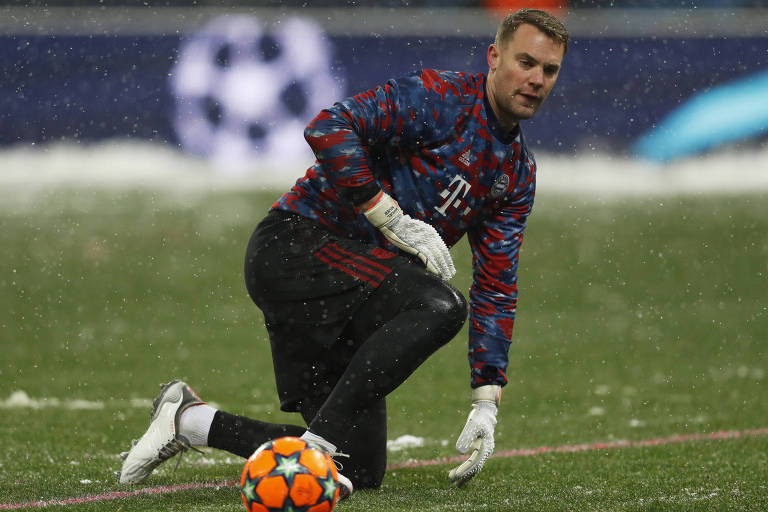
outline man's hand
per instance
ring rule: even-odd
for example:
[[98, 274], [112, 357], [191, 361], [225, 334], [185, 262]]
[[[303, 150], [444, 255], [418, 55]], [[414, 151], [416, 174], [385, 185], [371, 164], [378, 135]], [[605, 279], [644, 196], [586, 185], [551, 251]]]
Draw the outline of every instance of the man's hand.
[[455, 274], [455, 268], [449, 250], [434, 227], [422, 221], [412, 218], [404, 213], [395, 200], [382, 191], [372, 202], [372, 205], [363, 211], [366, 217], [388, 240], [401, 249], [418, 257], [426, 266], [427, 270], [439, 276], [445, 280], [450, 280]]
[[461, 487], [474, 477], [482, 468], [485, 462], [491, 455], [494, 449], [494, 431], [497, 421], [496, 417], [500, 400], [501, 387], [497, 385], [488, 385], [473, 389], [472, 395], [473, 399], [472, 408], [466, 423], [456, 443], [456, 449], [463, 454], [470, 452], [468, 459], [448, 473], [449, 478], [457, 487]]

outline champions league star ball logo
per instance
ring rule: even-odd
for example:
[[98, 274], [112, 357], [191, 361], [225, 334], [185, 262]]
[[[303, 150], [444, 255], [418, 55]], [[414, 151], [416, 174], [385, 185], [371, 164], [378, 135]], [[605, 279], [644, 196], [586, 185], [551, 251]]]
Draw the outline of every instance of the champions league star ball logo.
[[295, 175], [297, 168], [291, 164], [310, 164], [314, 158], [303, 137], [304, 127], [315, 115], [341, 98], [345, 89], [344, 78], [334, 75], [330, 45], [321, 28], [313, 21], [301, 18], [283, 18], [267, 25], [255, 18], [244, 16], [224, 16], [213, 20], [181, 45], [178, 60], [171, 73], [170, 84], [177, 103], [173, 121], [177, 135], [185, 150], [211, 159], [217, 169], [228, 172], [241, 173], [260, 168], [278, 169]]

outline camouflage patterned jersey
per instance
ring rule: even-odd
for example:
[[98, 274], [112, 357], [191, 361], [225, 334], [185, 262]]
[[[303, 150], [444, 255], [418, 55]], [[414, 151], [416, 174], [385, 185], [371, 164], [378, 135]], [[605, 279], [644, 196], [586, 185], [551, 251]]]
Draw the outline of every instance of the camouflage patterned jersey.
[[472, 386], [507, 383], [506, 371], [517, 300], [517, 278], [518, 256], [526, 220], [533, 205], [535, 186], [535, 164], [519, 129], [504, 134], [485, 96], [485, 75], [425, 70], [351, 97], [322, 112], [308, 126], [304, 134], [318, 160], [272, 208], [292, 211], [326, 225], [328, 229], [348, 237], [370, 241], [393, 251], [398, 251], [352, 206], [372, 198], [380, 188], [397, 200], [405, 213], [433, 225], [450, 248], [466, 233], [473, 255], [473, 282], [470, 292], [469, 358]]

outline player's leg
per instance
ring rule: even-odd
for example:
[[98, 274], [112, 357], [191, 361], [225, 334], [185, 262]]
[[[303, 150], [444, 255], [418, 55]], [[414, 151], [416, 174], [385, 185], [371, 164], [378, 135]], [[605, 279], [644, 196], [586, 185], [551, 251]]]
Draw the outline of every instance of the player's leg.
[[266, 441], [288, 435], [301, 436], [307, 429], [296, 425], [263, 422], [217, 410], [207, 404], [184, 382], [175, 380], [165, 385], [153, 403], [153, 410], [149, 427], [142, 437], [134, 442], [130, 450], [122, 454], [124, 459], [119, 478], [120, 483], [138, 483], [145, 480], [163, 461], [197, 446], [208, 446], [222, 449], [246, 458], [250, 456], [256, 448]]
[[[313, 336], [332, 342], [340, 328], [334, 326], [327, 333], [310, 318], [304, 322], [308, 336], [297, 336], [298, 331], [290, 324], [294, 310], [284, 300], [304, 295], [313, 287], [301, 278], [302, 271], [314, 275], [321, 274], [325, 266], [311, 255], [311, 246], [320, 246], [327, 233], [318, 226], [293, 216], [276, 213], [268, 216], [256, 230], [249, 244], [246, 260], [246, 281], [253, 300], [261, 305], [265, 299], [276, 299], [275, 310], [283, 314], [276, 321], [265, 311], [272, 345], [280, 348], [274, 362], [277, 370], [279, 358], [282, 362], [278, 383], [282, 409], [296, 412], [301, 398], [318, 394], [318, 386], [323, 386], [326, 395], [330, 390], [322, 363], [324, 356], [311, 352], [313, 348], [327, 352], [328, 347], [308, 340]], [[284, 435], [300, 435], [306, 431], [305, 427], [264, 422], [215, 410], [204, 404], [184, 382], [174, 381], [166, 386], [155, 401], [150, 426], [142, 437], [125, 453], [120, 479], [124, 483], [136, 483], [144, 480], [156, 467], [169, 458], [194, 446], [210, 446], [224, 449], [247, 458], [263, 442]], [[347, 275], [346, 287], [355, 287], [359, 284]], [[276, 330], [281, 326], [285, 334], [281, 336]], [[299, 241], [310, 244], [309, 250]], [[272, 278], [268, 286], [260, 285]], [[317, 310], [307, 310], [310, 316]], [[355, 302], [350, 294], [349, 303]], [[259, 277], [254, 285], [254, 276]]]
[[[293, 425], [268, 423], [219, 411], [203, 402], [185, 382], [174, 380], [163, 387], [162, 391], [155, 401], [149, 428], [141, 438], [135, 441], [129, 451], [122, 454], [124, 461], [118, 476], [120, 483], [141, 483], [163, 462], [196, 446], [210, 446], [223, 449], [246, 458], [259, 446], [269, 440], [289, 435], [298, 436], [307, 434], [306, 428]], [[353, 483], [340, 472], [337, 479], [341, 485], [340, 499], [346, 499], [353, 491]]]
[[[455, 335], [466, 319], [466, 302], [458, 291], [417, 264], [371, 245], [333, 235], [317, 224], [290, 214], [273, 212], [255, 231], [247, 249], [245, 269], [246, 282], [250, 296], [264, 313], [271, 344], [276, 381], [282, 409], [288, 411], [301, 410], [329, 451], [341, 451], [355, 454], [344, 466], [354, 468], [356, 486], [375, 487], [380, 484], [386, 465], [386, 411], [383, 398], [398, 386], [431, 354]], [[312, 412], [305, 407], [310, 400]]]
[[[456, 289], [425, 270], [423, 265], [368, 244], [335, 236], [313, 222], [288, 214], [272, 213], [257, 229], [249, 244], [245, 267], [246, 283], [251, 297], [264, 313], [270, 337], [278, 391], [282, 410], [297, 410], [297, 404], [322, 401], [318, 415], [302, 410], [312, 433], [319, 436], [329, 450], [357, 453], [344, 466], [354, 465], [357, 475], [353, 480], [359, 486], [378, 486], [386, 464], [386, 417], [383, 398], [403, 382], [430, 354], [454, 337], [466, 319], [466, 301]], [[375, 407], [381, 419], [368, 421], [372, 416], [364, 413]], [[350, 431], [361, 432], [360, 437], [350, 436]]]
[[[307, 397], [322, 397], [314, 402], [313, 409], [322, 401], [324, 414], [313, 419], [319, 432], [325, 433], [340, 447], [357, 455], [353, 464], [361, 486], [377, 486], [384, 472], [386, 451], [386, 417], [383, 397], [395, 388], [433, 352], [452, 337], [462, 324], [466, 315], [466, 304], [458, 292], [420, 267], [398, 257], [389, 267], [376, 262], [377, 258], [390, 259], [392, 254], [346, 240], [335, 239], [316, 225], [292, 216], [271, 215], [253, 235], [246, 260], [246, 280], [252, 299], [264, 309], [273, 350], [273, 359], [282, 409], [294, 412]], [[196, 403], [176, 400], [176, 391], [191, 391], [183, 384], [173, 387], [174, 393], [159, 396], [150, 428], [130, 453], [149, 453], [139, 464], [138, 478], [130, 479], [126, 466], [133, 457], [129, 457], [123, 467], [124, 481], [141, 481], [161, 462], [194, 444], [207, 444], [245, 456], [267, 439], [301, 432], [303, 427], [267, 423], [212, 410]], [[354, 270], [326, 266], [325, 249], [333, 243], [332, 257], [353, 255]], [[372, 271], [367, 279], [359, 280], [360, 261]], [[345, 325], [350, 331], [338, 345], [334, 344]], [[308, 294], [320, 291], [322, 299], [302, 300]], [[386, 340], [393, 337], [403, 342], [388, 348]], [[345, 383], [356, 382], [359, 386], [337, 386], [341, 374]], [[382, 285], [374, 299], [366, 302], [365, 298]], [[357, 307], [359, 312], [350, 323], [348, 317]], [[346, 435], [340, 435], [334, 428], [347, 429]], [[291, 308], [292, 300], [300, 299], [297, 308]], [[391, 278], [384, 278], [394, 268], [398, 269]], [[327, 300], [329, 292], [335, 292], [334, 301]], [[268, 311], [281, 313], [275, 319]], [[197, 440], [191, 444], [186, 436]]]
[[407, 265], [399, 267], [388, 277], [358, 310], [342, 336], [341, 342], [352, 344], [353, 353], [339, 379], [309, 425], [309, 430], [335, 444], [344, 444], [350, 424], [354, 425], [361, 411], [380, 400], [399, 386], [433, 353], [455, 336], [465, 321], [467, 306], [465, 300], [457, 290], [418, 265]]
[[249, 457], [260, 445], [270, 440], [285, 436], [300, 436], [306, 431], [306, 427], [297, 425], [273, 423], [266, 422], [233, 414], [223, 411], [216, 411], [210, 425], [206, 441], [207, 446], [227, 451], [245, 458]]
[[[387, 416], [385, 399], [381, 399], [370, 404], [351, 418], [345, 428], [345, 434], [337, 447], [338, 452], [346, 457], [337, 457], [337, 461], [342, 465], [343, 474], [353, 482], [355, 489], [362, 489], [366, 488], [375, 489], [380, 487], [386, 470]], [[301, 412], [307, 424], [315, 417], [317, 411], [324, 401], [324, 397], [304, 400], [301, 405]]]

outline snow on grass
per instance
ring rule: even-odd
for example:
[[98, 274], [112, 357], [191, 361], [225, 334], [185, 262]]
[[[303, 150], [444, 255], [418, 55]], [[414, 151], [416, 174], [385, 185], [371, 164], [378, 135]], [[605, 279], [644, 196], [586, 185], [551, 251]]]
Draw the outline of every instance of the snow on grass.
[[[36, 192], [54, 187], [66, 186], [122, 188], [145, 188], [186, 193], [249, 188], [287, 189], [300, 177], [311, 163], [287, 164], [285, 168], [259, 167], [258, 161], [248, 173], [227, 173], [219, 171], [205, 160], [186, 154], [170, 145], [133, 141], [114, 140], [98, 144], [58, 143], [43, 145], [17, 145], [0, 150], [0, 188], [17, 205]], [[742, 193], [768, 190], [768, 146], [745, 150], [729, 149], [701, 157], [688, 158], [663, 165], [630, 158], [597, 153], [583, 153], [572, 155], [536, 153], [538, 192], [578, 194], [599, 198], [655, 195], [717, 193]]]
[[50, 397], [46, 397], [38, 399], [31, 398], [27, 393], [22, 390], [13, 391], [7, 399], [0, 401], [0, 408], [4, 409], [19, 408], [37, 409], [50, 408], [83, 409], [99, 410], [104, 408], [104, 403], [99, 401], [93, 401], [78, 399], [61, 400], [57, 398]]
[[[106, 401], [95, 401], [76, 398], [66, 399], [62, 399], [55, 397], [46, 397], [36, 398], [30, 397], [24, 390], [16, 390], [11, 393], [7, 399], [0, 399], [0, 409], [12, 409], [17, 408], [38, 410], [43, 409], [58, 408], [74, 410], [101, 410], [107, 408], [124, 408], [126, 407], [144, 409], [148, 409], [152, 407], [152, 399], [144, 398], [119, 399]], [[218, 408], [218, 404], [211, 402], [206, 402], [213, 407]]]
[[395, 439], [387, 441], [387, 450], [395, 452], [413, 448], [423, 447], [425, 443], [425, 438], [411, 435], [401, 435]]

